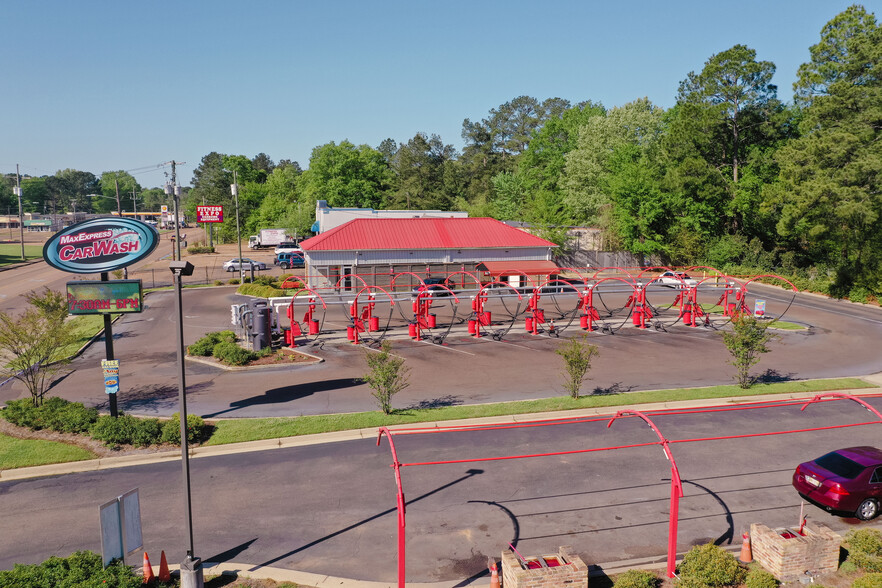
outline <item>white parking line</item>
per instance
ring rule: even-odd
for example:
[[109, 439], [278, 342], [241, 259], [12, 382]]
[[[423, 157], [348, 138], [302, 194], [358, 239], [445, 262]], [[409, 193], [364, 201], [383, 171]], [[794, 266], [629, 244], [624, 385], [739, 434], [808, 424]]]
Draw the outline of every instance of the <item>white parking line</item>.
[[431, 343], [427, 341], [422, 340], [416, 342], [421, 343], [428, 345], [430, 345], [433, 347], [442, 349], [461, 353], [474, 356], [476, 354], [462, 350], [457, 349], [442, 345]]

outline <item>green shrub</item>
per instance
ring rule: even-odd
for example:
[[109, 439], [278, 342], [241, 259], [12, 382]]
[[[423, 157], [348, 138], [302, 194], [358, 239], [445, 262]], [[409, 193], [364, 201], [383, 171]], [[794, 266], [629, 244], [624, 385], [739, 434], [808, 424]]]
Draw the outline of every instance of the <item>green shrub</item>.
[[228, 281], [228, 283], [231, 285], [235, 285], [240, 283], [240, 282], [239, 278], [233, 278]]
[[70, 402], [60, 398], [54, 397], [45, 402], [41, 408], [44, 413], [44, 419], [46, 427], [55, 431], [70, 433], [86, 433], [98, 419], [98, 412], [96, 408], [86, 406], [78, 402]]
[[267, 286], [274, 286], [275, 279], [271, 276], [262, 275], [255, 278], [254, 283], [257, 284]]
[[851, 289], [848, 294], [848, 299], [853, 302], [862, 303], [866, 304], [871, 296], [870, 292], [866, 287], [858, 286]]
[[130, 415], [122, 414], [115, 418], [108, 415], [102, 415], [92, 427], [90, 433], [93, 438], [102, 442], [109, 447], [116, 447], [123, 445], [145, 446], [159, 443], [162, 430], [157, 419], [139, 419]]
[[163, 429], [159, 419], [153, 418], [143, 418], [138, 420], [138, 425], [135, 430], [131, 444], [139, 447], [154, 445], [160, 442]]
[[856, 529], [848, 532], [844, 540], [848, 550], [848, 556], [847, 561], [861, 570], [875, 573], [882, 572], [882, 532], [876, 529]]
[[[202, 418], [197, 415], [187, 414], [187, 433], [188, 443], [199, 443], [205, 440], [209, 436], [210, 426], [206, 424]], [[169, 421], [165, 422], [162, 428], [161, 438], [163, 442], [171, 443], [177, 445], [181, 445], [180, 426], [180, 413], [175, 413]]]
[[3, 418], [9, 422], [16, 425], [33, 429], [37, 429], [40, 416], [39, 411], [39, 407], [35, 407], [31, 399], [22, 399], [7, 402], [6, 407], [1, 413]]
[[79, 551], [65, 558], [51, 557], [41, 564], [27, 565], [16, 564], [12, 570], [0, 571], [0, 585], [18, 588], [43, 588], [47, 586], [63, 588], [139, 588], [142, 584], [142, 577], [134, 572], [132, 568], [117, 560], [104, 569], [101, 556], [89, 551]]
[[223, 285], [223, 281], [221, 280], [215, 280], [213, 284], [216, 286], [221, 286]]
[[42, 406], [35, 407], [30, 399], [15, 400], [7, 403], [7, 407], [2, 413], [4, 418], [11, 423], [34, 430], [47, 429], [60, 432], [81, 433], [88, 431], [91, 426], [98, 418], [97, 409], [85, 407], [82, 403], [71, 402], [58, 397], [53, 397], [46, 400]]
[[189, 346], [187, 350], [190, 355], [199, 356], [211, 356], [213, 352], [213, 348], [220, 342], [228, 342], [235, 343], [236, 337], [235, 333], [230, 330], [216, 332], [212, 332], [199, 339], [193, 344]]
[[241, 347], [235, 343], [224, 341], [215, 345], [212, 351], [212, 355], [219, 360], [230, 365], [237, 366], [245, 365], [257, 357], [254, 353]]
[[744, 576], [744, 570], [739, 564], [733, 555], [725, 551], [712, 543], [693, 547], [684, 557], [678, 569], [682, 586], [690, 588], [705, 587], [718, 587], [733, 586], [739, 584]]
[[847, 560], [859, 569], [866, 572], [877, 573], [882, 573], [882, 557], [858, 551], [850, 551]]
[[613, 586], [615, 588], [657, 588], [660, 583], [660, 578], [654, 573], [644, 570], [632, 569], [616, 577]]
[[844, 542], [850, 552], [860, 552], [871, 555], [882, 555], [882, 532], [876, 529], [864, 528], [866, 529], [857, 529], [849, 531], [844, 538]]
[[191, 345], [187, 347], [187, 354], [194, 356], [203, 356], [201, 357], [211, 356], [214, 346], [217, 344], [207, 338], [201, 338]]
[[869, 573], [864, 576], [855, 580], [852, 585], [852, 588], [882, 588], [882, 573]]
[[200, 245], [194, 245], [187, 248], [187, 252], [191, 254], [197, 254], [214, 253], [215, 251], [214, 247], [210, 246]]
[[773, 574], [760, 567], [751, 567], [748, 571], [744, 582], [745, 588], [777, 588], [779, 583]]

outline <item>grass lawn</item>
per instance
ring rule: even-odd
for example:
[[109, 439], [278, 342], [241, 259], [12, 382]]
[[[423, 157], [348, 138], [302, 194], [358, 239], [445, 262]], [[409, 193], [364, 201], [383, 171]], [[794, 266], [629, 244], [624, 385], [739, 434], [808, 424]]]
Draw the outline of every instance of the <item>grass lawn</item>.
[[[21, 245], [18, 243], [5, 243], [0, 245], [0, 266], [21, 262]], [[25, 243], [25, 255], [26, 259], [38, 258], [42, 258], [42, 245], [30, 245]]]
[[0, 434], [0, 470], [7, 469], [67, 462], [87, 460], [97, 457], [93, 453], [78, 447], [59, 442], [36, 440], [23, 440]]
[[746, 397], [801, 392], [815, 392], [876, 387], [857, 378], [833, 379], [756, 384], [746, 391], [734, 385], [681, 389], [648, 391], [606, 395], [589, 395], [578, 398], [560, 397], [539, 400], [421, 409], [399, 410], [387, 416], [379, 411], [330, 415], [303, 416], [299, 417], [222, 420], [215, 423], [215, 431], [205, 445], [215, 445], [346, 430], [449, 420], [590, 408], [609, 408], [649, 403], [742, 396]]
[[[69, 346], [61, 350], [61, 356], [71, 356], [75, 353], [93, 337], [104, 328], [103, 315], [81, 315], [72, 318], [69, 322], [70, 327], [76, 335], [76, 340]], [[110, 320], [113, 320], [119, 316], [119, 313], [113, 313]]]

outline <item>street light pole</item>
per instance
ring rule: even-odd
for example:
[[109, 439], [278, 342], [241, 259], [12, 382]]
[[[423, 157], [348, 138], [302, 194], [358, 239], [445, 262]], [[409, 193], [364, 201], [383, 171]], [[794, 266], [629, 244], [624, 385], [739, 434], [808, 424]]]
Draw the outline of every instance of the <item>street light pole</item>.
[[193, 264], [179, 260], [170, 263], [170, 268], [174, 276], [176, 301], [177, 329], [177, 355], [179, 367], [178, 385], [179, 389], [179, 405], [182, 469], [185, 499], [186, 525], [188, 544], [187, 557], [180, 567], [182, 588], [203, 588], [204, 583], [201, 559], [194, 556], [194, 545], [192, 523], [192, 506], [188, 446], [184, 343], [182, 297], [182, 276], [192, 275], [194, 269]]
[[244, 282], [244, 266], [242, 256], [242, 251], [240, 229], [238, 195], [237, 172], [233, 170], [234, 183], [231, 186], [232, 195], [235, 197], [236, 219], [236, 225], [239, 261], [240, 284]]

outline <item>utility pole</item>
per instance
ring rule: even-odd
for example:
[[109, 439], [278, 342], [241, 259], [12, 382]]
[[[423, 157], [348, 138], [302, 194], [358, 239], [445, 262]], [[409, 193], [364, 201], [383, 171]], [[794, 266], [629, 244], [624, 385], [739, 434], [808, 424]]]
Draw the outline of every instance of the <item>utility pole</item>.
[[[236, 218], [236, 222], [237, 240], [239, 256], [239, 262], [240, 284], [244, 282], [244, 267], [242, 257], [242, 249], [240, 232], [239, 209], [238, 195], [239, 189], [237, 178], [237, 171], [233, 170], [234, 183], [231, 185], [232, 194], [235, 198]], [[252, 276], [253, 274], [253, 266], [252, 268]]]
[[118, 216], [122, 219], [122, 214], [120, 196], [119, 190], [118, 179], [115, 179], [115, 191], [116, 195], [117, 207]]
[[137, 220], [137, 210], [136, 201], [135, 188], [133, 185], [132, 192], [133, 192], [132, 196], [133, 210], [134, 216]]
[[176, 260], [181, 262], [180, 235], [180, 223], [179, 202], [181, 193], [181, 189], [176, 183], [176, 165], [187, 163], [185, 162], [177, 162], [173, 160], [161, 165], [171, 164], [171, 186], [166, 186], [166, 193], [173, 196], [174, 209], [175, 237], [175, 244]]
[[176, 183], [176, 163], [173, 159], [171, 162], [171, 179], [173, 188], [174, 204], [175, 226], [175, 237], [176, 259], [181, 262], [181, 255], [180, 222], [179, 204], [180, 196], [180, 189]]
[[23, 226], [22, 188], [21, 188], [19, 164], [16, 164], [16, 187], [15, 191], [18, 197], [19, 217], [19, 222], [21, 246], [21, 260], [25, 261], [24, 233]]

